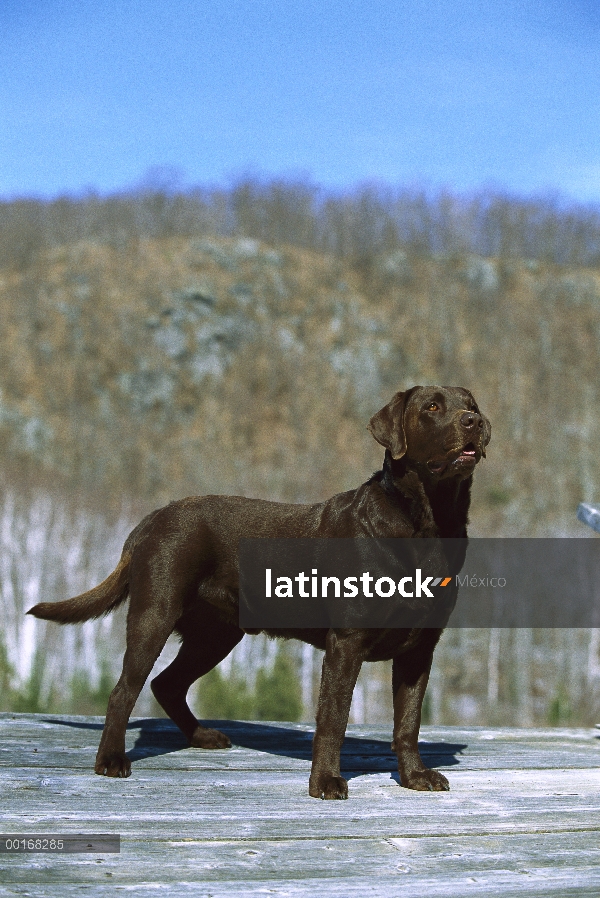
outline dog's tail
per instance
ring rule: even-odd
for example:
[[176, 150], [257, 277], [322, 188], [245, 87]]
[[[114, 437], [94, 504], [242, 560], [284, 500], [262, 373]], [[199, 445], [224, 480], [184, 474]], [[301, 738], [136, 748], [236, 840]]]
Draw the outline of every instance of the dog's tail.
[[27, 613], [39, 618], [54, 621], [61, 624], [79, 623], [108, 614], [124, 601], [128, 597], [129, 589], [129, 569], [131, 558], [131, 553], [124, 551], [116, 568], [106, 579], [97, 586], [82, 594], [67, 600], [56, 602], [42, 602], [31, 608]]

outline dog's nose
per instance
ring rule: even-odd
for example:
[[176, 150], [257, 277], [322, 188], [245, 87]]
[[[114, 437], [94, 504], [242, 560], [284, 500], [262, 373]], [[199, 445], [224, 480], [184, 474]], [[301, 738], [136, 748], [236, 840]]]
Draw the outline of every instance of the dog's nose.
[[476, 412], [467, 411], [462, 414], [460, 418], [460, 422], [463, 427], [470, 430], [483, 427], [483, 418]]

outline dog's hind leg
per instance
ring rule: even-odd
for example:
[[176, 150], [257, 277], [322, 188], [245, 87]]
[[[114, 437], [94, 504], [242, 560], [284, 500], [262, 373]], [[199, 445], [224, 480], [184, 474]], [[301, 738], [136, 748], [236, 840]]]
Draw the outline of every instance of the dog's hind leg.
[[97, 774], [115, 777], [126, 777], [130, 775], [131, 765], [125, 753], [125, 734], [128, 720], [140, 692], [174, 625], [174, 621], [162, 620], [158, 615], [148, 619], [143, 617], [135, 622], [135, 626], [128, 627], [127, 647], [124, 658], [122, 674], [109, 699], [105, 723], [95, 763], [95, 770]]
[[146, 557], [141, 556], [132, 571], [130, 583], [130, 602], [127, 620], [127, 641], [121, 676], [109, 699], [105, 723], [95, 763], [95, 773], [113, 777], [128, 777], [131, 771], [131, 764], [125, 753], [125, 737], [128, 720], [141, 690], [169, 636], [181, 616], [185, 596], [189, 593], [192, 577], [188, 572], [178, 577], [172, 573], [172, 565], [168, 556], [148, 564]]
[[178, 654], [172, 663], [152, 681], [151, 686], [154, 696], [168, 715], [182, 731], [193, 747], [212, 749], [230, 747], [231, 743], [228, 737], [219, 731], [201, 726], [187, 704], [186, 697], [190, 686], [224, 659], [245, 635], [239, 627], [222, 621], [213, 607], [203, 600], [198, 600], [198, 604], [178, 622], [176, 628], [182, 634], [183, 640]]

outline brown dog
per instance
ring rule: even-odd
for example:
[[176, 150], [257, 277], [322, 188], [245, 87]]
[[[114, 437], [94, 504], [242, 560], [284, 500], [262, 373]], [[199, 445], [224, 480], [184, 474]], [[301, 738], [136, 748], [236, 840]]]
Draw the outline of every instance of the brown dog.
[[[315, 505], [292, 505], [235, 497], [193, 497], [175, 501], [147, 516], [129, 535], [117, 568], [101, 585], [68, 601], [38, 604], [28, 613], [61, 623], [76, 623], [106, 614], [130, 596], [123, 672], [109, 699], [105, 725], [95, 764], [95, 773], [116, 777], [129, 776], [131, 764], [124, 751], [127, 722], [141, 689], [172, 630], [181, 634], [182, 644], [176, 659], [151, 683], [155, 697], [195, 748], [224, 748], [231, 745], [227, 735], [200, 725], [185, 701], [190, 685], [224, 659], [245, 634], [238, 624], [238, 545], [240, 538], [373, 537], [465, 537], [472, 476], [490, 438], [491, 428], [468, 389], [422, 385], [398, 394], [370, 420], [369, 431], [386, 450], [383, 468], [360, 487]], [[440, 772], [426, 768], [417, 750], [422, 704], [439, 629], [332, 629], [324, 630], [265, 631], [272, 635], [298, 638], [325, 650], [309, 787], [310, 796], [331, 799], [347, 798], [347, 781], [340, 776], [340, 755], [354, 687], [363, 662], [393, 659], [394, 749], [403, 786], [419, 790], [448, 790], [448, 781]]]

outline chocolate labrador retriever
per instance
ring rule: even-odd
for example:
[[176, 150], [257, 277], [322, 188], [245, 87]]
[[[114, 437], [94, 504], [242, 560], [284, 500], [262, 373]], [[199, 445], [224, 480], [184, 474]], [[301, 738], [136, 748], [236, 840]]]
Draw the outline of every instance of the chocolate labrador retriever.
[[[77, 623], [106, 614], [128, 598], [127, 641], [122, 674], [109, 699], [105, 724], [95, 764], [95, 773], [113, 777], [128, 777], [131, 765], [125, 753], [125, 729], [136, 700], [170, 633], [175, 630], [183, 640], [176, 660], [151, 682], [156, 699], [194, 747], [213, 749], [230, 747], [227, 735], [200, 725], [185, 701], [190, 685], [224, 659], [244, 636], [238, 617], [238, 546], [240, 538], [372, 537], [385, 538], [430, 537], [465, 537], [473, 471], [490, 439], [491, 428], [468, 389], [453, 387], [417, 386], [395, 394], [391, 401], [371, 418], [368, 429], [385, 450], [384, 467], [360, 487], [313, 505], [297, 505], [223, 496], [192, 497], [175, 501], [145, 517], [126, 540], [117, 569], [98, 586], [71, 600], [36, 605], [29, 614], [61, 623]], [[346, 799], [348, 782], [340, 776], [340, 752], [347, 723], [353, 690], [363, 661], [393, 660], [394, 749], [402, 785], [415, 790], [448, 790], [448, 781], [440, 772], [426, 768], [417, 750], [421, 711], [434, 649], [442, 629], [338, 629], [267, 631], [268, 635], [298, 638], [325, 651], [314, 739], [309, 794], [319, 799]]]

